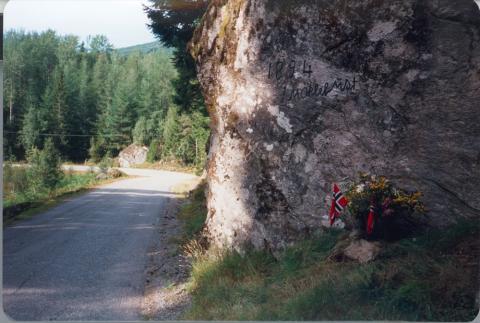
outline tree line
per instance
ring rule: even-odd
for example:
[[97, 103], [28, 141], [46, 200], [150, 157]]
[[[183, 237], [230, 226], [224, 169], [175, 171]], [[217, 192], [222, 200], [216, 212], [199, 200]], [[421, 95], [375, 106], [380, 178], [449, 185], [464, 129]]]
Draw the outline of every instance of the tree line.
[[170, 50], [164, 49], [143, 53], [139, 51], [123, 55], [114, 49], [105, 36], [90, 37], [86, 42], [80, 42], [77, 36], [61, 36], [50, 30], [40, 33], [11, 30], [4, 34], [4, 154], [6, 159], [24, 160], [33, 149], [43, 149], [48, 139], [61, 154], [63, 160], [82, 162], [88, 159], [97, 162], [107, 157], [116, 157], [120, 150], [132, 143], [149, 146], [149, 161], [168, 159], [191, 165], [203, 165], [206, 158], [206, 145], [209, 135], [208, 118], [204, 109], [193, 107], [186, 110], [178, 101], [178, 84], [181, 79]]

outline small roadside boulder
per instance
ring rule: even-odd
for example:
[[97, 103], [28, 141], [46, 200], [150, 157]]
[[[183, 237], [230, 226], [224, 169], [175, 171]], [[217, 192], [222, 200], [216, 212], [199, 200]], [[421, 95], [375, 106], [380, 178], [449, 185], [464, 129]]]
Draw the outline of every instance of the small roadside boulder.
[[102, 172], [100, 172], [100, 173], [96, 175], [96, 180], [104, 180], [108, 178], [107, 174]]
[[145, 163], [147, 158], [148, 149], [147, 147], [134, 144], [132, 144], [126, 148], [119, 153], [118, 160], [121, 167], [129, 167], [133, 165]]
[[121, 171], [115, 168], [112, 168], [108, 169], [107, 173], [108, 177], [113, 178], [118, 178], [122, 176], [124, 174]]
[[345, 257], [350, 259], [355, 260], [361, 263], [366, 263], [375, 259], [378, 255], [381, 249], [381, 246], [379, 242], [370, 242], [361, 238], [360, 240], [354, 240], [345, 248], [343, 253]]

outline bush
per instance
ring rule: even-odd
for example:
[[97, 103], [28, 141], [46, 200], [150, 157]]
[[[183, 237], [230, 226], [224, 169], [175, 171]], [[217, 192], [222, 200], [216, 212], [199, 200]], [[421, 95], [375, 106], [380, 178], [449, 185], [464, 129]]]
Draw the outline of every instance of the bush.
[[373, 206], [375, 217], [373, 232], [367, 237], [373, 239], [378, 239], [395, 240], [407, 236], [415, 231], [419, 224], [417, 215], [425, 213], [424, 205], [420, 200], [422, 195], [421, 192], [407, 192], [394, 187], [392, 183], [384, 177], [373, 176], [366, 174], [361, 174], [360, 180], [352, 185], [346, 193], [347, 198], [349, 201], [348, 208], [351, 215], [355, 218], [358, 229], [365, 234], [370, 207]]
[[99, 169], [100, 169], [100, 173], [107, 174], [109, 168], [114, 167], [114, 163], [115, 163], [114, 159], [111, 158], [107, 156], [102, 159], [98, 165]]
[[61, 161], [59, 152], [56, 149], [51, 139], [46, 139], [43, 150], [39, 150], [36, 148], [32, 148], [29, 153], [28, 160], [31, 166], [27, 173], [28, 180], [35, 192], [36, 191], [41, 191], [45, 190], [49, 192], [53, 191], [64, 175], [61, 168]]
[[152, 141], [150, 144], [149, 149], [147, 155], [146, 161], [150, 163], [153, 163], [159, 159], [160, 155], [160, 142], [157, 140], [152, 140]]

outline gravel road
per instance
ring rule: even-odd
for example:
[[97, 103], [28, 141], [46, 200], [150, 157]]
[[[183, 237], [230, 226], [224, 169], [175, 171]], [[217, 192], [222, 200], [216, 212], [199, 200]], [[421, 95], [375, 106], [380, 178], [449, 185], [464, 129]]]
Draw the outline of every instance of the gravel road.
[[11, 318], [17, 320], [108, 320], [122, 321], [142, 320], [141, 309], [149, 248], [154, 238], [154, 234], [169, 199], [176, 198], [170, 191], [171, 187], [183, 181], [194, 179], [192, 175], [164, 171], [133, 169], [120, 169], [128, 174], [138, 176], [106, 185], [80, 196], [75, 197], [43, 213], [3, 229], [3, 311]]

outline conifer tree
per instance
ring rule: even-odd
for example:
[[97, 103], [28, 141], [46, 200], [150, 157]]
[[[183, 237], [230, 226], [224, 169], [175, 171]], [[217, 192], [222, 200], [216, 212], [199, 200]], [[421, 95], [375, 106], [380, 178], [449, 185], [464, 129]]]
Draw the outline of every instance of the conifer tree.
[[27, 175], [34, 188], [39, 191], [45, 190], [48, 191], [52, 191], [57, 185], [63, 175], [61, 168], [61, 160], [59, 156], [60, 154], [56, 148], [51, 138], [48, 138], [45, 142], [45, 144], [42, 150], [35, 148], [29, 151], [29, 162], [31, 166], [28, 171]]
[[[86, 44], [78, 42], [78, 37], [56, 35], [53, 31], [38, 33], [7, 31], [5, 35], [5, 55], [4, 132], [4, 151], [18, 160], [25, 159], [26, 153], [35, 148], [41, 151], [49, 137], [64, 159], [83, 162], [88, 157], [100, 160], [109, 153], [113, 157], [123, 148], [132, 143], [133, 139], [146, 145], [156, 141], [161, 147], [164, 133], [168, 134], [169, 150], [175, 157], [176, 143], [180, 142], [181, 127], [178, 112], [170, 113], [170, 130], [164, 131], [168, 108], [172, 106], [175, 90], [171, 81], [178, 75], [171, 61], [171, 50], [161, 49], [155, 52], [119, 55], [104, 36], [91, 37]], [[12, 113], [10, 107], [10, 100], [12, 104]]]
[[206, 115], [206, 111], [203, 98], [198, 81], [196, 77], [195, 63], [187, 50], [187, 44], [193, 36], [193, 31], [198, 24], [208, 5], [208, 0], [152, 0], [152, 6], [146, 9], [147, 14], [151, 22], [150, 27], [155, 35], [166, 45], [174, 48], [174, 62], [178, 72], [178, 76], [174, 83], [176, 93], [174, 97], [176, 104], [180, 107], [181, 111], [200, 111]]

